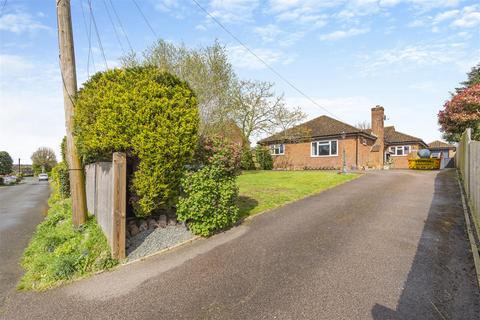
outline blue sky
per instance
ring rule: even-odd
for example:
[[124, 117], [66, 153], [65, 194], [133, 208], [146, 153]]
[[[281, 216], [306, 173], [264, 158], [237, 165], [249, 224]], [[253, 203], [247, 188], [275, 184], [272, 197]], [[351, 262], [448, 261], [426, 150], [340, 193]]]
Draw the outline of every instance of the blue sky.
[[[205, 8], [258, 55], [314, 100], [344, 121], [353, 124], [370, 119], [370, 108], [378, 104], [385, 106], [388, 125], [395, 125], [397, 130], [422, 138], [427, 142], [440, 138], [436, 115], [451, 91], [465, 78], [465, 73], [480, 60], [480, 5], [478, 1], [446, 0], [358, 0], [354, 1], [292, 0], [198, 0]], [[31, 153], [41, 146], [53, 147], [58, 152], [58, 146], [64, 134], [63, 98], [58, 65], [55, 0], [8, 0], [0, 16], [0, 150], [6, 150], [16, 159], [20, 157], [24, 163], [29, 163]], [[300, 106], [311, 118], [326, 113], [296, 92], [247, 52], [190, 0], [136, 0], [158, 37], [177, 43], [182, 42], [193, 48], [210, 44], [216, 39], [226, 46], [233, 65], [240, 78], [275, 82], [278, 95], [284, 92], [289, 107]], [[123, 50], [128, 50], [127, 36], [135, 52], [143, 52], [156, 38], [131, 0], [90, 0], [109, 68], [117, 66]], [[79, 85], [95, 71], [104, 70], [105, 66], [94, 30], [91, 34], [92, 56], [87, 70], [90, 17], [87, 0], [71, 0]], [[112, 8], [112, 2], [124, 28], [120, 27]]]

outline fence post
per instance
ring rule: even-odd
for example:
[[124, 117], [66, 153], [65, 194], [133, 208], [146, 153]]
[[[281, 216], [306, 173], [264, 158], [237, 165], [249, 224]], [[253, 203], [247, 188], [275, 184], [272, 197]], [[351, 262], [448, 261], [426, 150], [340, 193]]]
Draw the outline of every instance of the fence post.
[[116, 259], [125, 259], [125, 240], [126, 218], [126, 157], [125, 153], [115, 152], [113, 156], [113, 206], [112, 210], [113, 218], [112, 257]]

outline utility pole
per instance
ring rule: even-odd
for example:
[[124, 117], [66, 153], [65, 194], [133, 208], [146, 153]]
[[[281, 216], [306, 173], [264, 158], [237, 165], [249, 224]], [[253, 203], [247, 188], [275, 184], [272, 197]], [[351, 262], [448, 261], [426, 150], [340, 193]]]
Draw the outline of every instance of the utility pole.
[[64, 102], [67, 147], [66, 151], [69, 168], [69, 172], [72, 202], [72, 221], [74, 226], [77, 227], [84, 224], [87, 218], [87, 212], [84, 174], [82, 165], [75, 146], [73, 138], [73, 119], [75, 108], [73, 101], [75, 95], [77, 91], [77, 86], [75, 61], [71, 15], [70, 0], [55, 0], [57, 8], [58, 34], [59, 48], [60, 70], [63, 84]]

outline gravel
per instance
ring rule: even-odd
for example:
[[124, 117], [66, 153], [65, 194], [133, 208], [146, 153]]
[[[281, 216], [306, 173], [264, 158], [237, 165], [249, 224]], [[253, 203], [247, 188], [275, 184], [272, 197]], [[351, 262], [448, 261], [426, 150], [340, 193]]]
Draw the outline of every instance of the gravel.
[[143, 231], [127, 240], [127, 258], [131, 261], [148, 255], [190, 239], [194, 237], [193, 234], [182, 225], [177, 225], [175, 226], [168, 226], [164, 228], [158, 228], [151, 230], [151, 229]]

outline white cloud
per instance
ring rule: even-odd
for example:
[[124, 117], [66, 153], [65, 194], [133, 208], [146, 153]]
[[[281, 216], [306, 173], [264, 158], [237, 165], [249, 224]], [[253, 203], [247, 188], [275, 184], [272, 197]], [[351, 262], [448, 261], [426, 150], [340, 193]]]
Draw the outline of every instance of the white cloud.
[[452, 26], [458, 27], [461, 28], [471, 28], [480, 25], [480, 8], [477, 6], [471, 6], [463, 9], [460, 15], [452, 22]]
[[0, 54], [0, 63], [1, 79], [8, 77], [17, 76], [33, 68], [33, 65], [28, 61], [22, 57], [17, 55]]
[[[262, 62], [243, 47], [234, 45], [235, 46], [227, 46], [227, 51], [231, 61], [234, 66], [238, 68], [243, 69], [254, 70], [265, 69], [266, 67]], [[257, 48], [252, 50], [255, 54], [268, 64], [271, 65], [278, 63], [285, 65], [292, 63], [294, 60], [294, 56], [286, 56], [281, 52], [270, 49], [264, 48]]]
[[253, 18], [253, 13], [257, 8], [259, 4], [259, 0], [210, 0], [210, 11], [211, 15], [223, 22], [230, 23], [236, 23], [246, 21], [251, 21]]
[[196, 25], [195, 29], [201, 31], [206, 31], [207, 29], [204, 25], [200, 24]]
[[367, 33], [370, 31], [368, 28], [360, 29], [354, 28], [350, 28], [352, 29], [344, 30], [340, 30], [336, 31], [326, 34], [320, 36], [321, 41], [322, 40], [332, 40], [330, 41], [338, 40], [350, 37]]
[[15, 33], [19, 33], [28, 32], [39, 30], [50, 30], [51, 28], [39, 22], [34, 20], [34, 19], [31, 15], [27, 13], [18, 12], [16, 13], [11, 13], [5, 14], [0, 17], [0, 30], [3, 30]]

